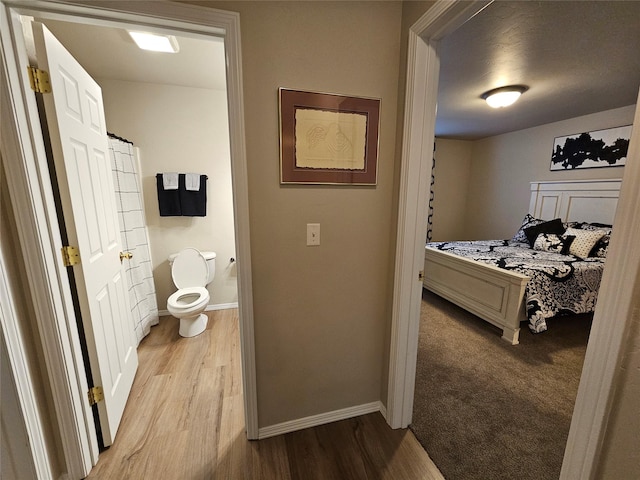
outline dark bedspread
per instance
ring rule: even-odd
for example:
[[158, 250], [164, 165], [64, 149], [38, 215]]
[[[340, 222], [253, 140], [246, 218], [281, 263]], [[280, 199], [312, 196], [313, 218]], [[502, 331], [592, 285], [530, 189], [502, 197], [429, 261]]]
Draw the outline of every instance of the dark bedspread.
[[525, 291], [526, 308], [530, 331], [538, 333], [547, 330], [546, 319], [561, 314], [593, 312], [604, 266], [604, 258], [591, 257], [583, 259], [574, 256], [535, 250], [526, 244], [503, 240], [480, 241], [436, 242], [428, 243], [426, 247], [444, 251], [509, 270], [513, 270], [530, 278]]

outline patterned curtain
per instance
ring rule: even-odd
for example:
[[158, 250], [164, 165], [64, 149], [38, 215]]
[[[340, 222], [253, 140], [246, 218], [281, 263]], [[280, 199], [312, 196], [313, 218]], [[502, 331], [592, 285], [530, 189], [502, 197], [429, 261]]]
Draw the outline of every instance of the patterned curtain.
[[433, 157], [431, 173], [430, 194], [429, 202], [428, 207], [427, 230], [427, 236], [426, 241], [431, 243], [432, 239], [432, 231], [433, 211], [434, 191], [433, 189], [435, 181], [435, 162], [436, 164], [435, 155], [435, 143], [434, 146], [434, 153]]
[[132, 252], [132, 258], [125, 261], [125, 273], [129, 287], [129, 295], [135, 332], [138, 344], [149, 333], [151, 325], [157, 325], [159, 321], [155, 287], [153, 280], [152, 265], [145, 219], [144, 214], [140, 184], [136, 171], [137, 163], [132, 143], [109, 133], [109, 147], [117, 204], [123, 251]]

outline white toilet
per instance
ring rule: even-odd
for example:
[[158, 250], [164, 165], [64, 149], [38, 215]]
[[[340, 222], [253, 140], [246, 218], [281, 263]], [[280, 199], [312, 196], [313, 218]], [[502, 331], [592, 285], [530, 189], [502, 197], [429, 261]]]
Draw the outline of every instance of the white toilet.
[[173, 281], [178, 290], [167, 299], [167, 308], [170, 314], [180, 320], [179, 334], [183, 337], [193, 337], [203, 332], [206, 328], [208, 317], [203, 313], [209, 302], [210, 296], [206, 286], [214, 279], [216, 252], [201, 252], [193, 248], [187, 248], [178, 253], [169, 256]]

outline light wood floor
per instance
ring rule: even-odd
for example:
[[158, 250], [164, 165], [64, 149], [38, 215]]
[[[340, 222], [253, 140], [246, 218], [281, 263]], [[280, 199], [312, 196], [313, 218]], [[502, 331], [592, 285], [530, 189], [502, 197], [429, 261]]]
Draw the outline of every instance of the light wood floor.
[[245, 434], [241, 378], [238, 320], [236, 309], [209, 312], [208, 329], [199, 336], [188, 339], [178, 337], [178, 321], [171, 317], [163, 317], [160, 322], [142, 342], [138, 350], [140, 365], [119, 431], [113, 445], [101, 454], [98, 462], [87, 479], [179, 479], [316, 480], [385, 479], [403, 480], [444, 479], [410, 430], [391, 430], [380, 414], [376, 413], [258, 441], [248, 441]]

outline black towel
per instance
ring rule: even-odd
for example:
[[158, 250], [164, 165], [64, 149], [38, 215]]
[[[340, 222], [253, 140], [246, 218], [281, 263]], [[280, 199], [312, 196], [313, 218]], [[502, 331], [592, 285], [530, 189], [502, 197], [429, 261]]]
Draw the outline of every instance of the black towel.
[[185, 174], [179, 174], [179, 190], [181, 211], [183, 216], [206, 216], [206, 185], [207, 175], [200, 175], [200, 187], [198, 191], [190, 191], [185, 189]]
[[[165, 190], [163, 184], [163, 173], [156, 174], [157, 184], [157, 191], [160, 216], [180, 216], [184, 213], [182, 213], [179, 189], [171, 190]], [[184, 175], [182, 175], [182, 185], [184, 189]]]

